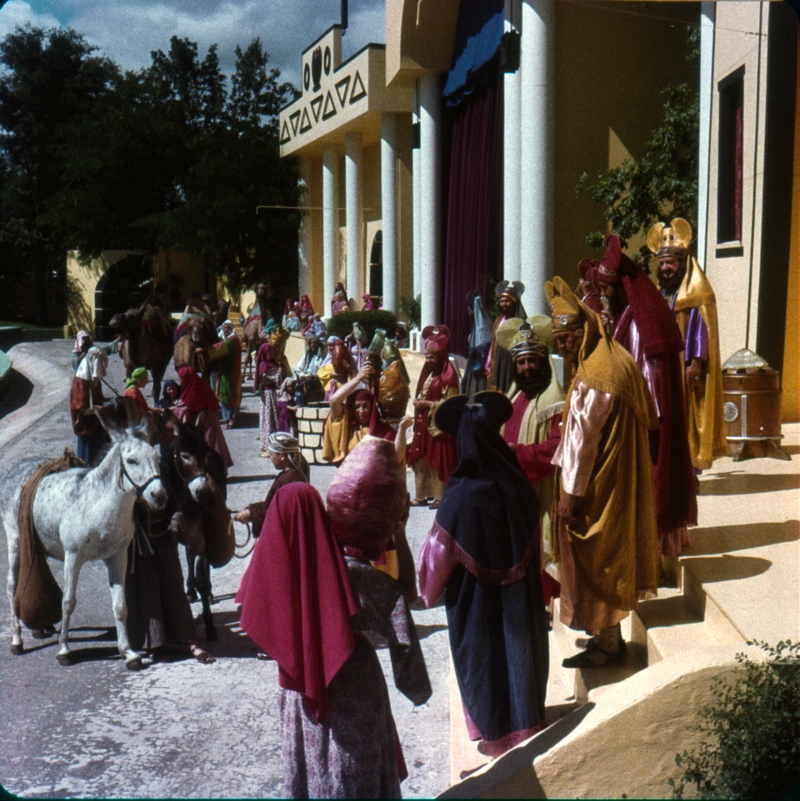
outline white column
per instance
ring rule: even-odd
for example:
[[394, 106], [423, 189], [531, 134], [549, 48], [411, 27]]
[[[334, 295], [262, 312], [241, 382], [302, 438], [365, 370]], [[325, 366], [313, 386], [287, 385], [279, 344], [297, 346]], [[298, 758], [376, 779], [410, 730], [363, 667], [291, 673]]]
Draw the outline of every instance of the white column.
[[[313, 250], [312, 217], [313, 212], [304, 210], [301, 214], [300, 229], [298, 233], [298, 288], [300, 294], [311, 294], [313, 285], [312, 270], [312, 254]], [[312, 163], [310, 157], [300, 157], [299, 162], [300, 181], [304, 188], [303, 196], [305, 200], [303, 205], [311, 205], [312, 179]]]
[[520, 170], [521, 192], [521, 232], [520, 241], [521, 279], [525, 286], [524, 304], [528, 314], [548, 313], [543, 294], [543, 282], [553, 276], [554, 241], [554, 119], [555, 115], [554, 90], [555, 71], [554, 54], [555, 0], [524, 0], [522, 8], [521, 75], [521, 111], [520, 128], [524, 133]]
[[338, 197], [339, 164], [337, 148], [333, 145], [325, 145], [323, 151], [322, 174], [323, 237], [323, 283], [324, 305], [323, 318], [330, 315], [331, 305], [338, 268], [338, 230], [339, 226]]
[[397, 248], [398, 227], [397, 222], [397, 162], [396, 158], [397, 142], [397, 115], [390, 113], [384, 113], [381, 119], [381, 196], [382, 231], [383, 286], [383, 308], [396, 313], [398, 306], [397, 285], [398, 287]]
[[[503, 147], [504, 161], [503, 184], [504, 199], [503, 214], [503, 270], [502, 277], [507, 280], [521, 280], [520, 240], [521, 234], [521, 206], [520, 202], [521, 182], [521, 146], [522, 142], [521, 121], [521, 72], [518, 68], [517, 72], [504, 74], [504, 119], [503, 123], [504, 139]], [[505, 25], [506, 32], [513, 29], [512, 22], [507, 17]]]
[[441, 242], [440, 162], [441, 88], [439, 74], [427, 73], [420, 80], [420, 219], [421, 237], [420, 246], [421, 308], [421, 321], [422, 327], [440, 322], [441, 306], [441, 288], [440, 267], [442, 247]]
[[709, 161], [711, 134], [711, 120], [713, 89], [714, 32], [715, 12], [715, 2], [701, 2], [700, 41], [699, 142], [698, 183], [698, 204], [697, 257], [704, 269], [707, 263], [706, 253], [708, 238], [708, 207]]
[[362, 263], [363, 253], [363, 210], [361, 186], [362, 152], [361, 133], [346, 134], [345, 152], [346, 232], [346, 243], [347, 289], [348, 297], [354, 298], [360, 308], [364, 292]]
[[[412, 150], [412, 178], [413, 212], [412, 224], [413, 228], [413, 297], [415, 298], [421, 294], [422, 290], [421, 263], [421, 149], [415, 146]], [[418, 101], [419, 83], [417, 80], [415, 94], [415, 108], [412, 120], [414, 124], [419, 124], [419, 106]]]

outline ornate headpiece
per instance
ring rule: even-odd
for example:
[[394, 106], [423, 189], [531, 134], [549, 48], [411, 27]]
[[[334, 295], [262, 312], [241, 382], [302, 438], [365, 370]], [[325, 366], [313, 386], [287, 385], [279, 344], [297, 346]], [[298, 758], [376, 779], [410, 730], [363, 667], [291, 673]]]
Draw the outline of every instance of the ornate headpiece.
[[682, 258], [687, 255], [693, 238], [691, 225], [685, 220], [681, 218], [674, 218], [667, 228], [665, 223], [659, 222], [652, 226], [647, 236], [648, 249], [658, 256], [674, 255]]
[[437, 326], [427, 326], [423, 329], [422, 334], [424, 341], [424, 347], [425, 353], [434, 353], [447, 352], [449, 344], [450, 332], [448, 327], [443, 325]]
[[552, 341], [552, 326], [550, 318], [543, 315], [538, 315], [530, 318], [526, 321], [519, 318], [511, 318], [503, 322], [497, 329], [497, 343], [510, 352], [514, 359], [527, 354], [536, 354], [545, 359], [549, 352], [549, 346]]
[[273, 347], [278, 347], [286, 342], [289, 337], [289, 331], [283, 327], [276, 324], [269, 333], [269, 340]]
[[552, 332], [557, 333], [561, 331], [574, 330], [582, 328], [584, 324], [584, 317], [578, 299], [562, 279], [556, 277], [553, 282], [547, 281], [544, 287], [545, 297], [551, 310], [552, 326]]
[[505, 295], [512, 298], [515, 302], [519, 301], [525, 290], [524, 284], [518, 281], [511, 281], [503, 280], [498, 283], [495, 288], [497, 299]]

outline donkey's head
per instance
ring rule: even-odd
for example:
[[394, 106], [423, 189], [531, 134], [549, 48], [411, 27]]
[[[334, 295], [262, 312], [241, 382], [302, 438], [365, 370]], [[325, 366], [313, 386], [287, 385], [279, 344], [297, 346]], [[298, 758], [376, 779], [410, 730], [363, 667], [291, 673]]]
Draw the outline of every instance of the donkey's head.
[[152, 413], [148, 412], [142, 418], [138, 425], [126, 428], [121, 427], [112, 419], [101, 414], [97, 416], [113, 442], [119, 448], [113, 448], [105, 459], [118, 459], [120, 468], [119, 481], [121, 487], [127, 492], [143, 498], [151, 508], [158, 510], [164, 508], [168, 496], [160, 478], [157, 449], [150, 444], [154, 438], [154, 426]]
[[201, 502], [209, 490], [205, 466], [208, 451], [212, 450], [205, 440], [205, 430], [204, 411], [200, 413], [195, 421], [188, 420], [181, 422], [172, 412], [167, 411], [168, 419], [177, 436], [175, 447], [175, 468], [181, 480], [185, 484], [195, 502]]

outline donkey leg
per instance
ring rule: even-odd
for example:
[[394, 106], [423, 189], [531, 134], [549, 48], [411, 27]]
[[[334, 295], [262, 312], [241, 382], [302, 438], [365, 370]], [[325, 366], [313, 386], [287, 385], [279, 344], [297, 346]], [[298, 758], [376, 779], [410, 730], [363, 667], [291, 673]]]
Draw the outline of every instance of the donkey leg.
[[125, 578], [127, 567], [127, 548], [123, 548], [112, 556], [104, 560], [107, 568], [111, 593], [113, 611], [115, 618], [118, 642], [118, 650], [125, 659], [126, 667], [133, 670], [141, 669], [143, 665], [141, 657], [131, 649], [127, 631], [127, 606], [125, 594]]
[[14, 597], [18, 581], [20, 564], [18, 541], [8, 533], [8, 558], [9, 564], [7, 580], [7, 593], [10, 607], [11, 627], [12, 636], [11, 649], [12, 654], [19, 655], [23, 653], [24, 648], [21, 631], [21, 623], [14, 611]]
[[62, 620], [59, 638], [59, 650], [56, 657], [61, 665], [71, 665], [69, 646], [69, 630], [71, 615], [74, 611], [76, 606], [76, 591], [79, 575], [84, 561], [76, 551], [66, 551], [64, 561], [64, 587], [62, 603]]

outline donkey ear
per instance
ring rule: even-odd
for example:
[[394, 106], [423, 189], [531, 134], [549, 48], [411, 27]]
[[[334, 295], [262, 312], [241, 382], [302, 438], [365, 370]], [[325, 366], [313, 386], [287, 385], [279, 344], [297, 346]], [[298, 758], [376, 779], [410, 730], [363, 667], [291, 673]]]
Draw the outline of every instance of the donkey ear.
[[167, 422], [173, 429], [177, 435], [180, 435], [183, 424], [176, 414], [175, 414], [171, 408], [167, 408], [165, 412], [165, 418]]
[[133, 430], [134, 436], [145, 441], [151, 445], [155, 444], [157, 432], [153, 417], [153, 413], [148, 411], [142, 417], [139, 423]]
[[118, 424], [110, 412], [106, 411], [105, 407], [97, 406], [94, 410], [98, 420], [103, 428], [108, 434], [113, 442], [118, 443], [124, 440], [125, 436], [125, 429]]
[[206, 428], [206, 416], [207, 410], [203, 408], [198, 414], [195, 421], [195, 426], [200, 429], [204, 431]]

